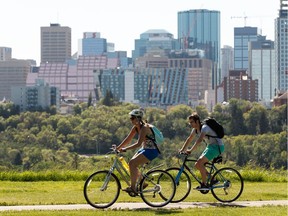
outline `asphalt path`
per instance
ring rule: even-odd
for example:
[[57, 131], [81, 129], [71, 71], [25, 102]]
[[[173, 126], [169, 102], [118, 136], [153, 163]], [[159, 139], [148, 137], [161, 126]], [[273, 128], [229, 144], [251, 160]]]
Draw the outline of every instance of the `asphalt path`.
[[[270, 200], [268, 201], [236, 201], [232, 203], [206, 202], [188, 202], [172, 203], [160, 208], [172, 209], [176, 209], [193, 208], [198, 207], [196, 208], [213, 207], [251, 207], [260, 207], [264, 206], [275, 205], [288, 206], [288, 200]], [[14, 211], [35, 210], [67, 210], [96, 209], [91, 206], [87, 204], [74, 204], [72, 205], [36, 205], [14, 206], [0, 206], [0, 211]], [[110, 207], [106, 209], [153, 209], [153, 207], [147, 206], [144, 202], [138, 203], [118, 203], [116, 202]]]

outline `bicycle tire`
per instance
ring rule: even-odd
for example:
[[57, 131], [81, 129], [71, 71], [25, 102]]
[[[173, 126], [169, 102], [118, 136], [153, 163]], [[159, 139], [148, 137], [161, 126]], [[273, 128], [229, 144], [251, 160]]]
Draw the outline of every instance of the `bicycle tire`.
[[176, 191], [174, 197], [171, 202], [172, 203], [177, 203], [182, 201], [186, 199], [189, 194], [190, 194], [192, 186], [191, 184], [191, 180], [189, 176], [185, 170], [182, 171], [180, 178], [178, 182], [176, 182], [176, 177], [180, 171], [180, 168], [176, 167], [172, 167], [165, 170], [167, 171], [167, 172], [172, 175], [172, 176], [175, 181], [176, 187]]
[[[172, 176], [167, 172], [163, 170], [151, 170], [145, 174], [145, 177], [141, 180], [139, 189], [139, 193], [143, 201], [148, 205], [152, 207], [162, 207], [168, 204], [173, 198], [175, 194], [176, 188], [174, 180]], [[145, 188], [142, 186], [146, 184]]]
[[213, 195], [218, 201], [223, 202], [232, 202], [238, 199], [242, 193], [243, 192], [244, 184], [243, 179], [240, 173], [236, 170], [234, 168], [224, 167], [215, 172], [215, 173], [212, 177], [211, 182], [215, 181], [216, 182], [217, 180], [217, 183], [211, 186], [211, 191]]
[[[98, 171], [89, 176], [85, 182], [83, 192], [84, 190], [84, 196], [88, 204], [95, 208], [106, 208], [114, 204], [118, 198], [120, 193], [120, 184], [119, 180], [114, 173], [110, 173], [107, 169], [102, 171]], [[106, 181], [106, 184], [107, 183], [106, 187], [104, 186]], [[109, 177], [108, 181], [105, 180]]]

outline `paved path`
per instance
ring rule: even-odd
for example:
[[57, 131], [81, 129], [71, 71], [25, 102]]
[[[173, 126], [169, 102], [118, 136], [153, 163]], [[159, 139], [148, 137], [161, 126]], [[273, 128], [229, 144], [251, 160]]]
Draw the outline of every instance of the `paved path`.
[[[191, 208], [196, 207], [200, 208], [207, 207], [228, 206], [239, 207], [252, 207], [254, 206], [259, 207], [267, 205], [284, 205], [288, 207], [288, 200], [273, 200], [269, 201], [237, 201], [232, 203], [206, 202], [189, 202], [171, 203], [161, 208]], [[96, 209], [87, 204], [75, 204], [73, 205], [41, 205], [19, 206], [0, 206], [0, 211], [9, 211], [14, 210], [12, 211], [33, 210], [69, 210], [92, 209]], [[142, 209], [153, 208], [143, 203], [119, 203], [115, 202], [109, 209]]]

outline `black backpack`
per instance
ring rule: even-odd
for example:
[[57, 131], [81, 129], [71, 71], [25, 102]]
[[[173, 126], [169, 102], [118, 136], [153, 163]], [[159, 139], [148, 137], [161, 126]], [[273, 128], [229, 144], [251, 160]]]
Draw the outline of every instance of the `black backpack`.
[[217, 137], [213, 136], [211, 136], [207, 135], [207, 136], [217, 138], [223, 138], [224, 136], [224, 129], [222, 125], [213, 118], [209, 117], [205, 119], [204, 119], [203, 123], [209, 126], [217, 135]]

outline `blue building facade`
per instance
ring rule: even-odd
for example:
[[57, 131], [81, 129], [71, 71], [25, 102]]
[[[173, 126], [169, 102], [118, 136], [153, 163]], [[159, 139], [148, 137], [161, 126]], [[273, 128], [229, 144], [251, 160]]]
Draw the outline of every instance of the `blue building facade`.
[[220, 11], [201, 9], [194, 10], [182, 11], [178, 12], [178, 38], [181, 48], [185, 50], [190, 49], [199, 49], [204, 50], [205, 59], [206, 58], [211, 60], [217, 64], [216, 70], [212, 72], [212, 86], [213, 90], [221, 81], [220, 66], [220, 54], [221, 48], [220, 41]]
[[158, 49], [167, 50], [167, 52], [176, 48], [177, 39], [174, 39], [173, 34], [170, 33], [164, 30], [158, 29], [154, 29], [156, 30], [149, 30], [145, 32], [140, 35], [140, 39], [136, 39], [135, 42], [135, 49], [132, 53], [132, 59], [135, 60], [136, 58], [144, 56], [145, 54], [146, 53], [152, 50]]
[[134, 92], [134, 101], [138, 101], [138, 103], [143, 104], [150, 106], [166, 106], [180, 104], [187, 104], [188, 99], [187, 76], [187, 70], [179, 68], [141, 68], [137, 69], [132, 69], [134, 74], [133, 77], [134, 83], [125, 83], [125, 70], [120, 69], [118, 70], [104, 70], [101, 74], [101, 90], [103, 97], [108, 90], [111, 91], [114, 97], [121, 100], [121, 101], [125, 101], [125, 96], [126, 94], [124, 86], [126, 85], [130, 85]]
[[249, 68], [249, 64], [248, 47], [249, 42], [257, 41], [259, 36], [257, 27], [251, 27], [245, 26], [247, 27], [238, 27], [234, 28], [234, 69], [238, 69], [240, 70]]

